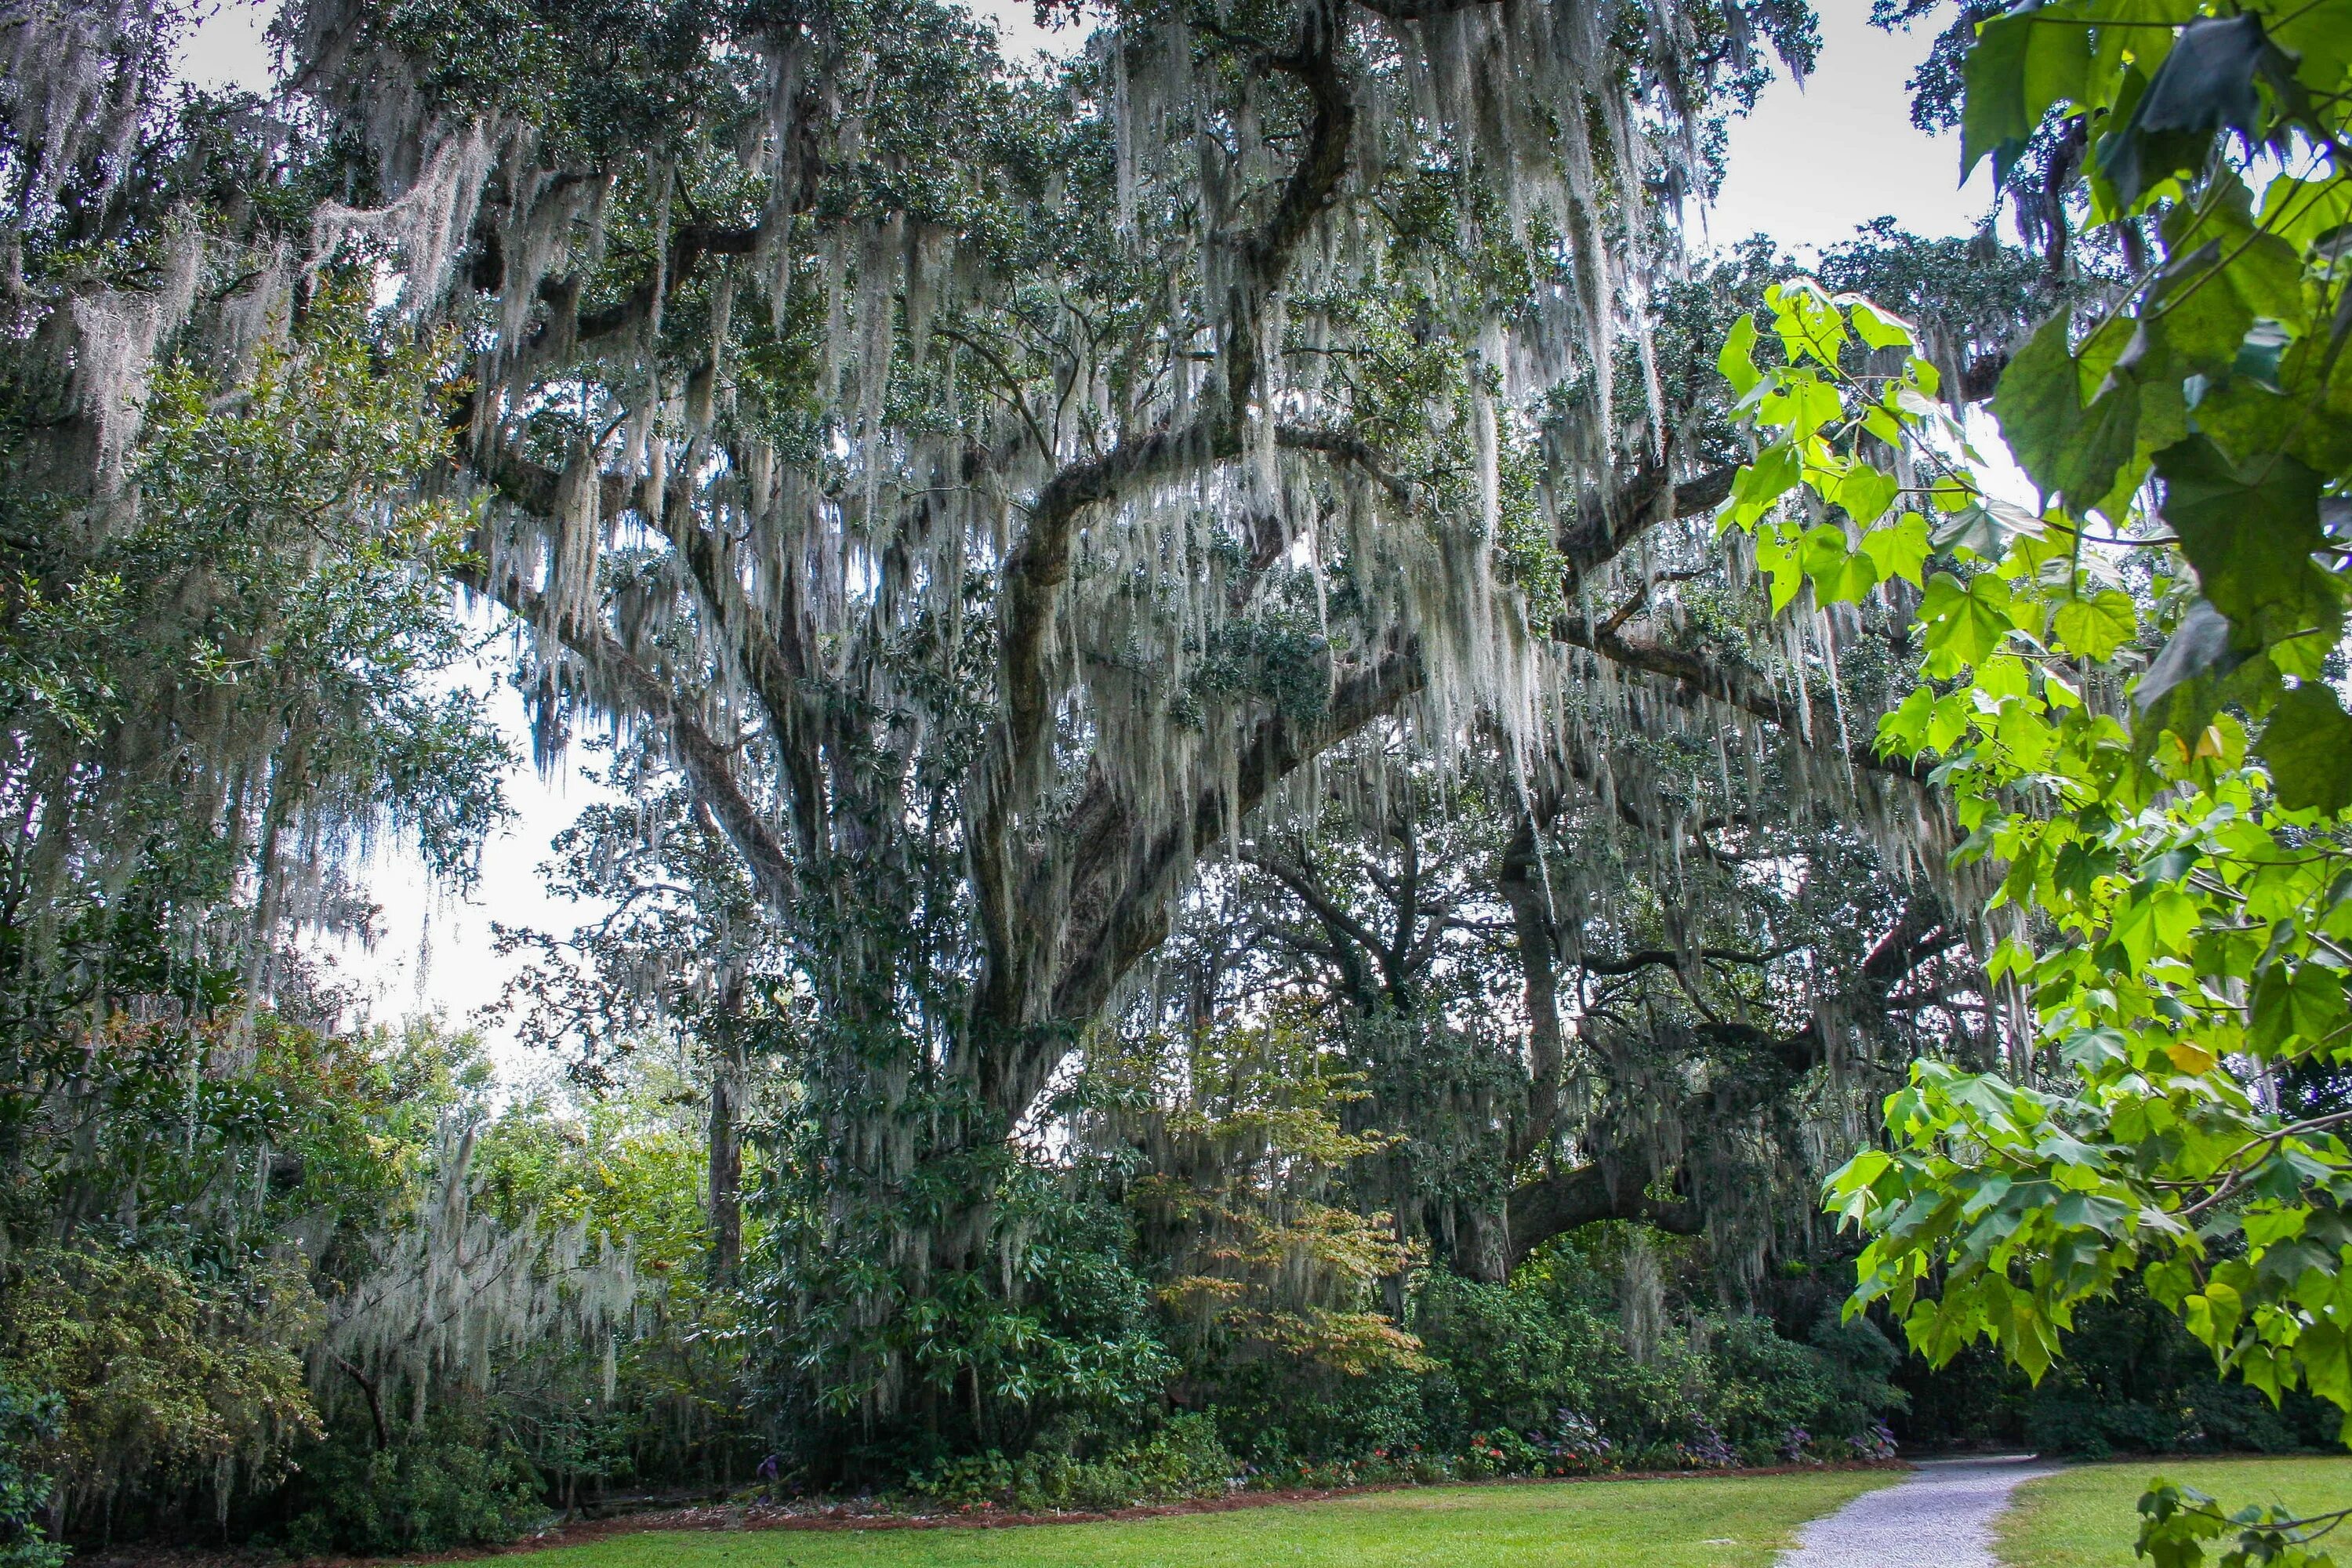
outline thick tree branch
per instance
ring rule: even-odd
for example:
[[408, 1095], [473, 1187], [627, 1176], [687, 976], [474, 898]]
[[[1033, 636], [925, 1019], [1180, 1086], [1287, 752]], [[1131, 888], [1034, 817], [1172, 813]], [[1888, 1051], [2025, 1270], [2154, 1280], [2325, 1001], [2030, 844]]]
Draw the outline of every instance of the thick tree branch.
[[1556, 543], [1567, 565], [1568, 589], [1572, 598], [1577, 579], [1604, 566], [1658, 523], [1713, 512], [1729, 495], [1738, 465], [1722, 465], [1676, 483], [1658, 466], [1646, 466], [1590, 508], [1580, 508], [1577, 524], [1564, 531]]
[[1631, 1177], [1612, 1184], [1608, 1173], [1597, 1163], [1560, 1172], [1518, 1185], [1507, 1197], [1507, 1263], [1514, 1268], [1544, 1241], [1603, 1219], [1642, 1220], [1675, 1234], [1696, 1234], [1699, 1218], [1685, 1203], [1652, 1200]]

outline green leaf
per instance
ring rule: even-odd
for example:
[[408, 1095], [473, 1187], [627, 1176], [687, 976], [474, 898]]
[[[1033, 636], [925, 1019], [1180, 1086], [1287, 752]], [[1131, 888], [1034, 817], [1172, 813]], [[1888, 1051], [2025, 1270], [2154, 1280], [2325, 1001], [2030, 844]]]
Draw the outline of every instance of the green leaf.
[[2352, 806], [2352, 716], [2346, 713], [2333, 689], [2322, 681], [2305, 680], [2282, 697], [2273, 710], [2258, 748], [2282, 804], [2294, 809], [2315, 809], [2334, 815]]
[[2174, 258], [2159, 273], [2149, 293], [2143, 330], [2158, 334], [2183, 373], [2216, 374], [2231, 364], [2254, 314], [2228, 279], [2214, 275], [2221, 261], [2222, 243], [2218, 237], [2190, 247], [2183, 238], [2172, 244]]
[[2210, 673], [2227, 673], [2242, 658], [2231, 647], [2228, 621], [2210, 603], [2201, 598], [2192, 602], [2156, 660], [2135, 688], [2135, 700], [2141, 713], [2149, 713], [2179, 686]]
[[2332, 633], [2341, 618], [2341, 605], [2332, 584], [2310, 558], [2324, 542], [2318, 509], [2319, 476], [2289, 456], [2274, 455], [2240, 468], [2201, 434], [2157, 453], [2154, 465], [2165, 486], [2163, 514], [2180, 539], [2183, 552], [2196, 570], [2205, 596], [2229, 618], [2241, 646], [2265, 647], [2286, 638]]
[[2340, 1022], [2345, 1013], [2344, 975], [2308, 961], [2292, 968], [2283, 963], [2270, 965], [2256, 977], [2250, 999], [2250, 1041], [2259, 1049], [2275, 1051], [2297, 1037], [2315, 1043], [2326, 1037]]
[[2046, 531], [2040, 517], [1993, 498], [1964, 505], [1933, 531], [1932, 541], [1937, 548], [1964, 550], [1988, 562], [2002, 559], [2017, 538], [2040, 539]]
[[1806, 574], [1815, 582], [1818, 603], [1859, 602], [1879, 580], [1872, 557], [1851, 547], [1843, 530], [1836, 524], [1823, 523], [1805, 533], [1801, 557]]
[[1731, 496], [1733, 521], [1742, 527], [1751, 527], [1784, 494], [1798, 483], [1801, 470], [1799, 457], [1793, 447], [1782, 442], [1767, 447], [1735, 477]]
[[1770, 613], [1776, 616], [1786, 609], [1801, 585], [1804, 574], [1795, 552], [1776, 529], [1758, 536], [1755, 547], [1755, 558], [1759, 568], [1766, 574]]
[[2060, 490], [2064, 467], [2083, 418], [2077, 363], [2070, 347], [2067, 312], [2061, 310], [2043, 323], [2003, 371], [1992, 400], [1992, 411], [2019, 465], [2045, 495]]
[[1783, 373], [1779, 387], [1768, 394], [1758, 403], [1757, 418], [1764, 425], [1784, 428], [1798, 438], [1809, 436], [1841, 416], [1844, 407], [1836, 387], [1822, 381], [1815, 374], [1808, 371]]
[[1999, 647], [2014, 625], [2009, 611], [2011, 594], [2007, 584], [1989, 572], [1964, 584], [1951, 573], [1937, 573], [1927, 584], [1919, 612], [1928, 649], [1947, 653], [1965, 664], [1977, 664]]
[[2096, 662], [2105, 662], [2137, 630], [2137, 608], [2128, 595], [2109, 588], [2086, 597], [2071, 597], [2060, 602], [2053, 615], [2053, 634], [2066, 651]]
[[2126, 377], [2110, 383], [2109, 389], [2089, 406], [2058, 466], [2056, 490], [2074, 512], [2085, 512], [2109, 496], [2124, 466], [2131, 459], [2137, 445], [2141, 391], [2136, 383]]
[[2215, 285], [2226, 289], [2245, 314], [2296, 325], [2305, 319], [2302, 261], [2296, 247], [2274, 234], [2264, 232], [2255, 215], [2251, 190], [2234, 179], [2215, 191], [2214, 198], [2174, 209], [2164, 225], [2168, 250], [2185, 261], [2168, 266], [2157, 292], [2182, 298], [2183, 306]]
[[2352, 1357], [2348, 1357], [2345, 1331], [2323, 1318], [2306, 1325], [2294, 1342], [2294, 1352], [2303, 1370], [2305, 1382], [2311, 1393], [2336, 1405], [2340, 1409], [2352, 1409]]
[[1758, 336], [1753, 313], [1743, 312], [1732, 325], [1717, 358], [1717, 368], [1732, 386], [1737, 396], [1743, 397], [1763, 378], [1754, 363], [1754, 350]]
[[1863, 535], [1861, 548], [1869, 556], [1882, 582], [1900, 578], [1918, 585], [1922, 581], [1921, 573], [1929, 550], [1927, 520], [1916, 512], [1903, 514], [1888, 524]]
[[2206, 18], [2190, 23], [2178, 37], [2134, 110], [2137, 124], [2144, 132], [2181, 132], [2209, 134], [2230, 128], [2259, 140], [2262, 103], [2254, 78], [2272, 49], [2259, 16], [2248, 11], [2236, 16]]
[[1900, 490], [1895, 477], [1867, 462], [1857, 462], [1839, 484], [1834, 500], [1859, 526], [1866, 529], [1883, 516]]
[[2092, 61], [2091, 33], [2086, 26], [2039, 14], [2031, 5], [1982, 23], [1963, 64], [1962, 179], [1989, 153], [1998, 154], [1996, 174], [2006, 179], [2006, 163], [2038, 128], [2053, 104], [2083, 99]]
[[1850, 304], [1853, 331], [1868, 347], [1874, 349], [1914, 346], [1916, 335], [1908, 322], [1884, 311], [1870, 301], [1856, 296], [1839, 296], [1837, 303]]

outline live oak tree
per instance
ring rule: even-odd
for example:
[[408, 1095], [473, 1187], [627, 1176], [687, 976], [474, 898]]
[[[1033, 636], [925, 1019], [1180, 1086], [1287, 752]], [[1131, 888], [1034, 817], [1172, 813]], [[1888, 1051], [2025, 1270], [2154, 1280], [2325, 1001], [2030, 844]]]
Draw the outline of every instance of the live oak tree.
[[[1851, 656], [1888, 628], [1827, 614], [1772, 626], [1690, 585], [1734, 466], [1702, 437], [1649, 322], [1671, 279], [1673, 208], [1713, 180], [1714, 118], [1761, 81], [1761, 48], [1806, 58], [1807, 17], [1780, 4], [1286, 4], [1123, 8], [1077, 60], [1037, 74], [1009, 70], [963, 14], [944, 6], [582, 0], [484, 7], [423, 1], [391, 6], [294, 4], [278, 24], [289, 73], [282, 100], [161, 106], [157, 60], [174, 14], [141, 4], [36, 12], [10, 24], [9, 242], [24, 373], [52, 394], [14, 460], [100, 531], [149, 503], [134, 458], [159, 357], [207, 365], [232, 386], [242, 349], [305, 321], [346, 279], [378, 286], [387, 341], [448, 331], [464, 355], [434, 489], [466, 518], [462, 552], [405, 559], [503, 607], [520, 632], [543, 752], [593, 724], [674, 766], [776, 931], [800, 1109], [780, 1147], [778, 1247], [761, 1274], [782, 1395], [859, 1429], [979, 1417], [975, 1346], [1001, 1326], [1025, 1235], [998, 1199], [1023, 1158], [1010, 1136], [1158, 944], [1201, 858], [1239, 848], [1246, 819], [1303, 811], [1375, 729], [1449, 767], [1468, 735], [1492, 735], [1499, 785], [1538, 816], [1610, 726], [1670, 731], [1722, 780], [1770, 760], [1908, 869], [1949, 838], [1916, 769], [1874, 750]], [[1706, 833], [1702, 790], [1663, 795], [1664, 838]]]

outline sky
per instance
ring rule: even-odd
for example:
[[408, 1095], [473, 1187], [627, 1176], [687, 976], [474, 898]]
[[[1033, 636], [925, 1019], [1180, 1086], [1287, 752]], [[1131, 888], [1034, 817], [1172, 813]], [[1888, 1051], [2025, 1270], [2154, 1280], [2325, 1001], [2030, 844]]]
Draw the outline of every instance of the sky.
[[[1923, 237], [1969, 233], [1987, 216], [1992, 196], [1983, 174], [1965, 190], [1958, 185], [1957, 139], [1928, 136], [1910, 125], [1906, 83], [1927, 49], [1930, 34], [1885, 34], [1866, 25], [1868, 0], [1818, 0], [1823, 47], [1815, 71], [1803, 87], [1781, 78], [1730, 131], [1727, 175], [1718, 201], [1694, 229], [1693, 244], [1725, 244], [1761, 231], [1801, 256], [1853, 237], [1856, 228], [1885, 214]], [[387, 1023], [421, 1011], [438, 1011], [453, 1025], [479, 1022], [503, 1067], [530, 1069], [506, 1027], [477, 1011], [498, 1001], [514, 966], [493, 952], [490, 921], [566, 932], [595, 911], [549, 897], [539, 871], [552, 837], [604, 793], [572, 767], [543, 778], [523, 762], [505, 780], [514, 818], [484, 847], [479, 883], [467, 897], [435, 889], [412, 854], [387, 846], [363, 871], [382, 917], [373, 950], [325, 942], [319, 949], [358, 990], [370, 1015]], [[195, 86], [268, 89], [270, 61], [263, 35], [275, 0], [222, 0], [184, 47], [180, 74]], [[1039, 29], [1029, 0], [982, 0], [974, 8], [995, 21], [1008, 54], [1067, 53], [1083, 41], [1084, 28]], [[487, 697], [520, 757], [529, 754], [522, 701], [488, 661], [465, 679]]]

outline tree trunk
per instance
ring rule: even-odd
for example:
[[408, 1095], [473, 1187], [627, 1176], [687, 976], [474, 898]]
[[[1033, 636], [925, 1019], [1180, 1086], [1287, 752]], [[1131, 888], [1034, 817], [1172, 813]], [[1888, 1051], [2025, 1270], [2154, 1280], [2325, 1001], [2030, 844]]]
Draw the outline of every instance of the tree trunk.
[[737, 1279], [741, 1258], [741, 1195], [740, 1096], [744, 1075], [741, 1036], [742, 983], [739, 977], [729, 984], [722, 1001], [716, 1051], [712, 1052], [708, 1137], [708, 1177], [709, 1239], [709, 1271], [714, 1284], [729, 1285]]

